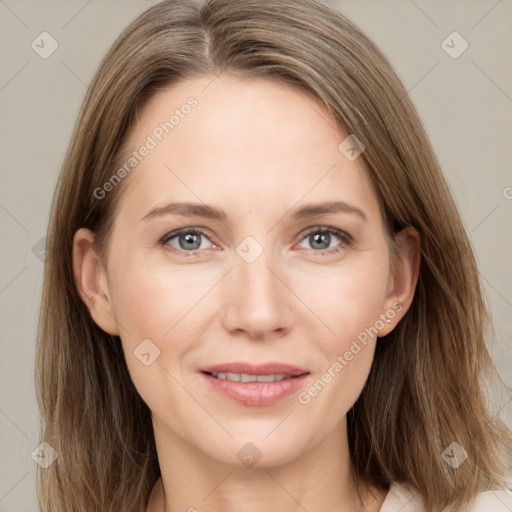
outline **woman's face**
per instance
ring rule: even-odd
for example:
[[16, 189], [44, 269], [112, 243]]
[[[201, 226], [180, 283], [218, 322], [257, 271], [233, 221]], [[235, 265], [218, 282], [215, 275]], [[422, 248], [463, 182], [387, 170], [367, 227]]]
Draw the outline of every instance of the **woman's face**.
[[[408, 292], [389, 272], [389, 259], [379, 207], [362, 160], [351, 148], [350, 140], [339, 146], [349, 134], [341, 132], [320, 102], [312, 96], [284, 85], [260, 79], [247, 81], [223, 76], [188, 80], [161, 91], [140, 112], [128, 146], [138, 154], [137, 165], [127, 173], [116, 215], [106, 266], [100, 268], [98, 306], [90, 308], [96, 322], [106, 330], [120, 335], [128, 367], [137, 390], [152, 412], [156, 430], [220, 461], [241, 466], [246, 454], [261, 457], [260, 466], [282, 464], [315, 447], [344, 423], [346, 414], [360, 394], [372, 364], [376, 338], [391, 331], [405, 311], [396, 298], [407, 300]], [[220, 373], [275, 374], [259, 380], [286, 379], [275, 382], [234, 383], [221, 377], [240, 378], [235, 375], [208, 376], [203, 370], [232, 362], [259, 365], [274, 363], [296, 367], [220, 368]]]

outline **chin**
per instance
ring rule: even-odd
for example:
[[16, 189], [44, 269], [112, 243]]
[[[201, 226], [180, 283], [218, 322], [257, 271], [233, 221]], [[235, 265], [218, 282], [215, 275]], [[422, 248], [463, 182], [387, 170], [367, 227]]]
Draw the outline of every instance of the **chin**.
[[251, 435], [251, 431], [247, 430], [243, 436], [236, 436], [227, 443], [223, 442], [219, 447], [219, 450], [211, 451], [212, 445], [210, 445], [207, 455], [222, 463], [239, 468], [265, 468], [278, 467], [289, 463], [300, 456], [305, 451], [306, 439], [298, 439], [290, 436], [285, 432], [281, 435], [270, 434], [270, 436], [266, 437], [276, 426], [275, 422], [268, 429], [260, 430]]

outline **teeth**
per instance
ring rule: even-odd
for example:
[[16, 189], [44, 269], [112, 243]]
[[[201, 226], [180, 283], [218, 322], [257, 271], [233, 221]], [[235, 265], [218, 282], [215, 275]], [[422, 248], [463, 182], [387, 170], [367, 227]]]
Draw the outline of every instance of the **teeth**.
[[257, 375], [246, 374], [244, 373], [240, 374], [232, 373], [212, 373], [212, 376], [219, 379], [245, 383], [250, 382], [270, 382], [279, 381], [288, 378], [286, 374]]

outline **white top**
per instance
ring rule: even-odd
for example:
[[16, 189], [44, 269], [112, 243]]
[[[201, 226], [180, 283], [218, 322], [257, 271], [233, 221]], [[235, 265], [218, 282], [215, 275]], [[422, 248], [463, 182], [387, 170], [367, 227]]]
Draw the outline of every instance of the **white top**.
[[[396, 482], [392, 484], [388, 494], [378, 512], [426, 512], [422, 506], [420, 496], [410, 491], [404, 486]], [[466, 512], [512, 512], [512, 490], [501, 489], [499, 490], [490, 490], [479, 493], [474, 501]]]

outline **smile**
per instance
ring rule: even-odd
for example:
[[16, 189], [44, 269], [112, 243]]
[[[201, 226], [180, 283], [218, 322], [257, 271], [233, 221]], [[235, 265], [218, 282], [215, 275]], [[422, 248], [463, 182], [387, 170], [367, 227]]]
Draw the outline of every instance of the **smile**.
[[203, 371], [199, 375], [204, 379], [207, 386], [217, 394], [229, 400], [245, 406], [268, 406], [274, 404], [287, 397], [299, 391], [304, 385], [305, 380], [311, 376], [308, 372], [301, 375], [294, 376], [281, 373], [262, 375], [258, 375], [243, 373], [216, 373]]
[[244, 373], [211, 373], [212, 376], [218, 379], [244, 383], [251, 382], [271, 382], [280, 381], [290, 376], [282, 373], [278, 374], [262, 375], [255, 375]]

